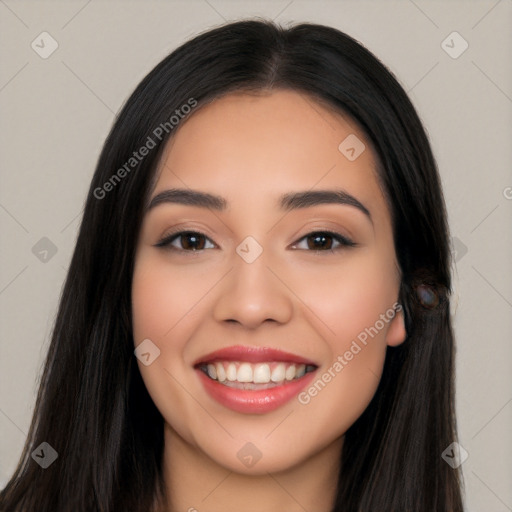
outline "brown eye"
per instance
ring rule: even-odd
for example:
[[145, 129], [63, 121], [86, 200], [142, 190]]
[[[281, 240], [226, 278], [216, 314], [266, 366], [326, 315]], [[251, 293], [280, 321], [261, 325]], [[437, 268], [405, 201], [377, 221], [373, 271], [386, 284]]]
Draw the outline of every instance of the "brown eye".
[[[308, 234], [302, 238], [297, 243], [293, 245], [293, 248], [305, 249], [313, 251], [333, 251], [347, 247], [355, 246], [356, 244], [341, 234], [327, 231], [319, 231], [317, 232], [313, 232]], [[306, 247], [299, 247], [303, 239], [306, 241]]]
[[308, 248], [313, 250], [324, 249], [332, 249], [333, 239], [332, 235], [320, 234], [307, 235], [308, 244]]
[[[198, 251], [214, 247], [209, 238], [202, 233], [191, 231], [182, 231], [184, 232], [175, 233], [168, 236], [163, 239], [156, 244], [157, 247], [167, 247], [172, 250], [192, 252], [193, 251]], [[208, 242], [210, 243], [211, 247], [205, 247]], [[178, 246], [175, 246], [177, 242]]]

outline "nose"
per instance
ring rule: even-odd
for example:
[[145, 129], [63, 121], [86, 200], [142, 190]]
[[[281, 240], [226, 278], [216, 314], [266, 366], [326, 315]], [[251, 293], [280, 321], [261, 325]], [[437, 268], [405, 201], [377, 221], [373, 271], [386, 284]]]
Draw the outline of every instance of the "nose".
[[264, 250], [260, 257], [253, 262], [248, 263], [236, 255], [233, 268], [226, 276], [217, 291], [217, 297], [214, 305], [213, 314], [216, 321], [239, 324], [244, 327], [251, 330], [255, 329], [265, 322], [274, 322], [278, 324], [284, 324], [290, 321], [293, 313], [293, 292], [282, 281], [286, 282], [275, 268], [270, 268], [267, 264]]

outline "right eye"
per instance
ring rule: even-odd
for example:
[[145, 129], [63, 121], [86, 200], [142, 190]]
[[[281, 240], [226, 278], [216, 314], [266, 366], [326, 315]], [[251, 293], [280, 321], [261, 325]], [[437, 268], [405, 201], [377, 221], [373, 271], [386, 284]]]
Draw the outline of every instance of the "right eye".
[[[176, 251], [189, 252], [201, 251], [207, 249], [215, 248], [215, 244], [207, 237], [203, 233], [192, 231], [181, 231], [176, 233], [172, 233], [166, 236], [154, 246]], [[210, 242], [211, 246], [205, 248], [206, 242]], [[175, 245], [179, 243], [179, 246]]]

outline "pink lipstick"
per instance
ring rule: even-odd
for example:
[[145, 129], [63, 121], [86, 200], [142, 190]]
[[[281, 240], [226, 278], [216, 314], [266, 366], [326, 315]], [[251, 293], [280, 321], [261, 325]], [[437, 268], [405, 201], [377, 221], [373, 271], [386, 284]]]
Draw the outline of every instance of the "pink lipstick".
[[263, 414], [274, 410], [285, 404], [299, 393], [307, 385], [311, 382], [318, 365], [311, 361], [298, 355], [267, 347], [249, 347], [238, 345], [216, 351], [200, 358], [194, 364], [200, 380], [209, 396], [229, 409], [246, 414]]

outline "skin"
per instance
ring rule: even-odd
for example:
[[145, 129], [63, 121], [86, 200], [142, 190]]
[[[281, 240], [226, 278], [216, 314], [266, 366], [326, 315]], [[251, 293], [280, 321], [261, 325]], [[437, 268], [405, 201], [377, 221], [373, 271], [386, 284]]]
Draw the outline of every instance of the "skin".
[[[160, 356], [148, 366], [138, 363], [146, 387], [165, 420], [164, 476], [171, 499], [162, 510], [207, 512], [307, 510], [329, 511], [334, 499], [344, 433], [364, 411], [377, 389], [387, 348], [402, 343], [406, 336], [402, 312], [398, 312], [306, 405], [295, 399], [266, 414], [243, 414], [224, 407], [206, 394], [192, 363], [216, 349], [237, 345], [277, 347], [317, 362], [315, 382], [347, 350], [360, 333], [371, 326], [398, 301], [400, 277], [395, 255], [389, 210], [377, 180], [376, 161], [368, 141], [353, 121], [331, 111], [302, 93], [284, 90], [255, 94], [231, 93], [197, 110], [182, 122], [165, 150], [151, 197], [170, 188], [188, 188], [223, 196], [229, 205], [225, 211], [164, 202], [146, 212], [138, 241], [132, 289], [134, 340], [136, 346], [148, 337], [160, 349]], [[276, 201], [282, 193], [311, 190], [346, 190], [369, 210], [372, 220], [352, 205], [324, 204], [283, 212]], [[178, 250], [154, 246], [175, 227], [205, 234], [198, 244], [203, 250], [185, 251], [190, 238], [177, 237], [171, 244]], [[358, 244], [353, 247], [341, 246], [332, 238], [326, 241], [335, 251], [325, 250], [308, 234], [324, 230], [336, 231]], [[247, 236], [253, 236], [264, 250], [250, 265], [234, 251]], [[349, 134], [355, 134], [367, 148], [352, 162], [337, 147]], [[261, 459], [250, 468], [241, 463], [236, 453], [249, 441], [261, 452]]]

